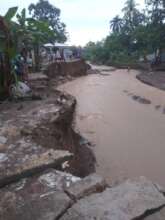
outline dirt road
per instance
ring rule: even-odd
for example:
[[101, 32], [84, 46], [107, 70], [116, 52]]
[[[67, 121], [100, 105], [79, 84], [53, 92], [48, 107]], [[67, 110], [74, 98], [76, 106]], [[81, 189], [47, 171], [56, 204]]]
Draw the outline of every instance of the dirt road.
[[95, 144], [93, 148], [97, 161], [96, 171], [107, 179], [110, 184], [128, 177], [141, 176], [145, 176], [165, 186], [165, 177], [164, 173], [165, 163], [165, 92], [144, 84], [137, 80], [135, 76], [139, 72], [132, 70], [116, 70], [114, 71], [108, 67], [100, 66], [102, 67], [93, 67], [101, 70], [102, 75], [89, 75], [65, 84], [60, 87], [61, 90], [64, 90], [75, 96], [78, 102], [76, 120], [78, 128], [82, 134]]

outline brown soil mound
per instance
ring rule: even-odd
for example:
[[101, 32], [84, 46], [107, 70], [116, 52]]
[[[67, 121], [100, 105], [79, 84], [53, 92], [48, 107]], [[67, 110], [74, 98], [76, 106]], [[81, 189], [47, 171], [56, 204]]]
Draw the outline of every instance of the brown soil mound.
[[45, 74], [50, 78], [56, 78], [58, 76], [65, 76], [69, 75], [75, 77], [76, 77], [88, 74], [87, 73], [87, 70], [91, 67], [82, 59], [80, 60], [76, 60], [68, 62], [55, 62], [49, 65], [45, 71]]
[[154, 71], [156, 72], [144, 72], [138, 75], [137, 74], [137, 79], [138, 79], [144, 83], [152, 86], [162, 90], [165, 90], [165, 73], [161, 71], [156, 71], [158, 72]]

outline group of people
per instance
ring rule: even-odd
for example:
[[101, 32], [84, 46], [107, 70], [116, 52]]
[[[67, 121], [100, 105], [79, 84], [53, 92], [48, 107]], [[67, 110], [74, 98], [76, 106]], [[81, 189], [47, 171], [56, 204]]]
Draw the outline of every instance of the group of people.
[[[28, 81], [28, 73], [33, 71], [33, 63], [32, 53], [25, 48], [23, 48], [13, 61], [14, 70], [19, 80], [24, 82]], [[51, 51], [41, 50], [40, 53], [42, 59], [42, 63], [44, 60], [48, 60], [48, 62], [57, 62], [66, 61], [70, 60], [77, 59], [81, 58], [81, 49], [77, 48], [73, 49], [67, 48], [60, 48], [54, 47]]]
[[51, 62], [55, 62], [66, 61], [66, 62], [74, 59], [78, 59], [81, 58], [81, 48], [77, 48], [73, 49], [69, 48], [62, 48], [54, 47], [51, 49], [47, 49], [43, 48], [43, 50], [41, 52], [41, 56], [43, 61], [46, 60], [50, 63]]
[[[24, 82], [28, 81], [28, 73], [31, 72], [32, 72], [33, 66], [33, 61], [31, 52], [28, 52], [24, 47], [20, 52], [20, 53], [15, 56], [11, 61], [10, 65], [8, 65], [8, 69], [6, 69], [6, 65], [7, 66], [5, 62], [6, 62], [4, 53], [0, 52], [0, 74], [1, 74], [6, 71], [10, 71], [12, 74], [10, 79], [8, 80], [12, 82], [16, 80]], [[3, 79], [1, 76], [1, 81], [3, 81]], [[4, 83], [2, 82], [0, 82], [0, 83]], [[16, 78], [15, 77], [16, 75]]]
[[32, 71], [33, 65], [32, 54], [29, 52], [24, 48], [25, 49], [22, 49], [20, 53], [17, 55], [13, 61], [13, 64], [15, 72], [16, 73], [19, 80], [24, 82], [28, 81], [28, 73]]

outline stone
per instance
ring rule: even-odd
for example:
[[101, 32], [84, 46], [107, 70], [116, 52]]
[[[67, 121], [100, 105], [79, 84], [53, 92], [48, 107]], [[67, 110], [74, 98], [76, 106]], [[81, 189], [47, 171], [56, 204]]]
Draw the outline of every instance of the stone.
[[46, 173], [41, 175], [37, 177], [22, 179], [21, 181], [3, 188], [0, 191], [0, 220], [55, 220], [65, 212], [73, 203], [71, 199], [65, 194], [63, 190], [63, 186], [68, 177], [70, 180], [75, 177], [69, 174], [57, 171], [52, 169]]
[[17, 85], [13, 84], [11, 86], [11, 96], [14, 98], [19, 98], [30, 97], [31, 95], [31, 90], [29, 86], [24, 83], [20, 81], [19, 82], [18, 80]]
[[151, 104], [151, 101], [145, 98], [135, 95], [134, 96], [133, 94], [132, 99], [142, 104]]
[[106, 183], [105, 179], [100, 176], [96, 174], [92, 174], [88, 176], [81, 180], [76, 182], [69, 187], [65, 190], [70, 197], [75, 200], [77, 200], [84, 197], [96, 192], [102, 192], [106, 187]]
[[44, 73], [43, 75], [40, 71], [39, 73], [30, 73], [28, 77], [29, 77], [29, 81], [35, 81], [44, 80], [42, 81], [48, 80], [48, 78]]
[[156, 183], [155, 185], [159, 191], [160, 192], [163, 194], [165, 194], [165, 188]]
[[0, 136], [0, 144], [5, 144], [7, 142], [7, 138], [3, 136]]
[[161, 105], [156, 105], [155, 108], [157, 110], [159, 110], [161, 107]]
[[140, 220], [165, 220], [165, 208], [163, 208], [159, 210], [154, 213], [151, 214], [146, 217], [145, 217], [142, 219]]
[[7, 160], [8, 158], [5, 153], [0, 153], [0, 162], [3, 162]]
[[59, 190], [63, 190], [67, 187], [71, 187], [69, 186], [73, 184], [76, 182], [81, 180], [81, 178], [77, 177], [74, 176], [68, 173], [64, 172], [57, 171], [53, 170], [53, 171], [46, 173], [40, 176], [38, 179], [39, 182], [51, 188], [57, 189]]
[[0, 151], [3, 152], [5, 150], [6, 146], [5, 144], [0, 144]]
[[165, 114], [165, 107], [163, 110], [163, 114]]
[[31, 142], [27, 142], [23, 139], [22, 139], [18, 141], [16, 145], [12, 145], [12, 147], [8, 146], [8, 148], [6, 148], [6, 152], [0, 154], [0, 187], [2, 187], [12, 182], [20, 179], [20, 178], [28, 176], [44, 170], [48, 168], [52, 168], [61, 166], [62, 163], [72, 158], [72, 154], [67, 151], [59, 150], [47, 149], [40, 146], [36, 144]]
[[115, 187], [106, 189], [104, 192], [91, 195], [80, 200], [70, 208], [67, 212], [60, 220], [89, 220], [93, 219], [104, 220], [131, 220], [138, 219], [144, 215], [148, 211], [155, 210], [165, 205], [165, 197], [158, 190], [152, 182], [143, 177], [133, 180], [129, 180]]
[[139, 100], [140, 103], [143, 104], [151, 104], [151, 101], [145, 98], [142, 98], [142, 96]]

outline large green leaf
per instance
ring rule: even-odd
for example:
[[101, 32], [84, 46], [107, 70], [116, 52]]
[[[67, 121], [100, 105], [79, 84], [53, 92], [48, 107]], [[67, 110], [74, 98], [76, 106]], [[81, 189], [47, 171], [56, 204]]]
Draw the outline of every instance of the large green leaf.
[[5, 16], [4, 17], [6, 21], [11, 21], [11, 20], [15, 15], [18, 9], [18, 7], [11, 7], [13, 8], [9, 8]]
[[4, 38], [0, 36], [0, 52], [4, 52], [5, 49]]
[[25, 20], [26, 18], [26, 9], [24, 8], [21, 13], [22, 19]]
[[13, 47], [7, 48], [5, 48], [5, 53], [7, 53], [10, 59], [16, 58], [15, 57], [17, 53], [16, 49], [13, 45]]

